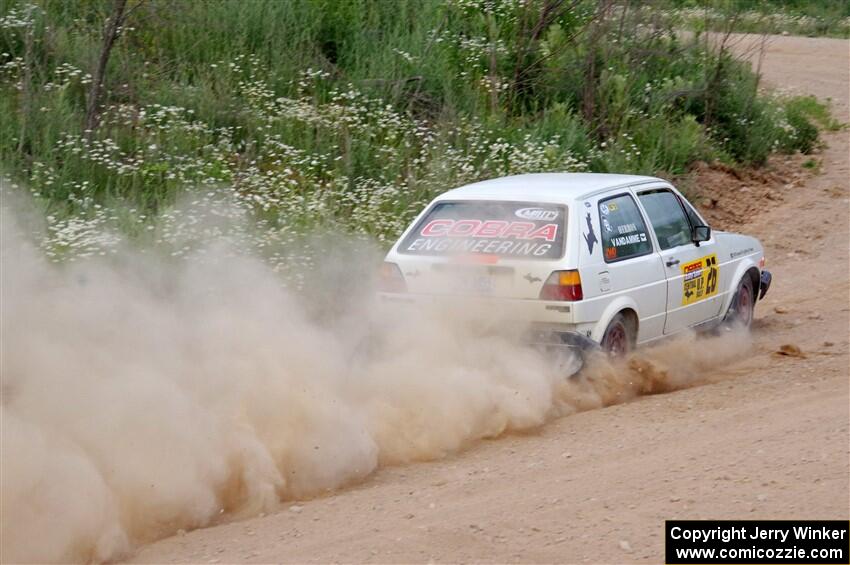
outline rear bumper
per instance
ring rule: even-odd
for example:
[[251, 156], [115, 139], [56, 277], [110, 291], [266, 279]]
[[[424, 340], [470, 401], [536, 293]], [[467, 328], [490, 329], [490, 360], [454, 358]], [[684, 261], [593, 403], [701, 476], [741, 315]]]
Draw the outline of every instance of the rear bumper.
[[482, 312], [496, 318], [551, 326], [566, 331], [575, 329], [576, 310], [580, 303], [523, 299], [519, 299], [465, 295], [449, 295], [379, 292], [378, 297], [382, 302], [391, 304], [445, 307], [467, 312]]
[[575, 323], [576, 309], [581, 303], [518, 299], [479, 297], [464, 295], [457, 296], [378, 292], [379, 302], [396, 309], [401, 308], [401, 312], [407, 308], [449, 312], [450, 317], [468, 318], [483, 321], [485, 326], [493, 324], [506, 324], [529, 334], [527, 342], [583, 349], [594, 346], [595, 342], [589, 338], [596, 325], [595, 321]]
[[590, 338], [574, 330], [570, 329], [554, 328], [547, 325], [533, 325], [528, 334], [526, 341], [534, 345], [549, 346], [572, 349], [583, 350], [597, 349], [600, 345]]
[[772, 274], [766, 270], [762, 270], [760, 275], [759, 296], [759, 300], [763, 299], [770, 287], [772, 280]]
[[559, 331], [533, 330], [527, 336], [526, 343], [546, 353], [556, 362], [565, 375], [570, 376], [577, 375], [584, 366], [587, 352], [599, 350], [600, 346], [593, 340], [577, 332], [571, 331]]

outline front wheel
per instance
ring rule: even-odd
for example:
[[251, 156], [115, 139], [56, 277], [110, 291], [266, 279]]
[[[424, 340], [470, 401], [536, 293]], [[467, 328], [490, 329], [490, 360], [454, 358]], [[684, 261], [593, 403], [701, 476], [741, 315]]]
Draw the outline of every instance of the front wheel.
[[754, 291], [752, 281], [749, 275], [745, 275], [740, 282], [731, 303], [725, 319], [726, 324], [732, 326], [737, 325], [749, 330], [752, 323], [755, 301]]
[[611, 355], [617, 357], [625, 356], [632, 348], [634, 341], [634, 336], [632, 335], [631, 326], [626, 318], [623, 314], [618, 313], [611, 321], [606, 329], [601, 342], [602, 349]]

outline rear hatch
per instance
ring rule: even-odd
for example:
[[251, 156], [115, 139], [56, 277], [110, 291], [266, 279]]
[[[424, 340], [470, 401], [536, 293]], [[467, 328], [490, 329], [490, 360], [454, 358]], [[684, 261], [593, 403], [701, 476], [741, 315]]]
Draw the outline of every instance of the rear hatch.
[[542, 284], [553, 270], [553, 263], [563, 258], [566, 241], [566, 206], [548, 203], [482, 200], [438, 201], [427, 211], [396, 246], [397, 260], [407, 285], [408, 292], [434, 294], [476, 295], [517, 298], [538, 298]]

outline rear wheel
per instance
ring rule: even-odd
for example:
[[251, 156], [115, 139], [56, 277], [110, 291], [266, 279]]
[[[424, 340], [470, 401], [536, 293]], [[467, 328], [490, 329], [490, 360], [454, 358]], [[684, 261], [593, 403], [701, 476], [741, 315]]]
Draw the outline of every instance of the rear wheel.
[[753, 320], [753, 314], [755, 302], [755, 296], [752, 281], [749, 275], [745, 275], [740, 282], [737, 290], [734, 296], [725, 320], [728, 325], [737, 325], [749, 329]]
[[601, 348], [613, 356], [624, 356], [632, 349], [634, 340], [633, 331], [627, 319], [622, 313], [618, 313], [611, 321], [606, 329], [601, 342]]

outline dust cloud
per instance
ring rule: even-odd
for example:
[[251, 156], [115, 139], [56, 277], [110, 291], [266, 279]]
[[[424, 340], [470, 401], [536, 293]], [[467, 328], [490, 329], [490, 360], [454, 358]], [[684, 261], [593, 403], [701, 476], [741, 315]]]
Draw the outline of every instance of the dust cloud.
[[126, 556], [135, 545], [210, 523], [222, 515], [238, 517], [275, 509], [281, 500], [313, 496], [362, 479], [381, 465], [438, 458], [480, 439], [536, 427], [555, 417], [699, 382], [703, 367], [740, 354], [749, 346], [739, 335], [700, 340], [698, 348], [692, 336], [641, 352], [638, 356], [618, 364], [598, 355], [581, 374], [567, 380], [565, 368], [543, 352], [518, 344], [515, 328], [489, 309], [486, 332], [481, 332], [481, 314], [459, 306], [422, 311], [376, 302], [362, 265], [379, 259], [370, 251], [333, 254], [327, 266], [318, 266], [310, 293], [288, 292], [264, 261], [211, 245], [177, 262], [127, 247], [116, 256], [58, 265], [47, 263], [6, 209], [2, 218], [2, 398], [0, 405], [2, 424], [2, 561], [7, 562], [98, 562]]

